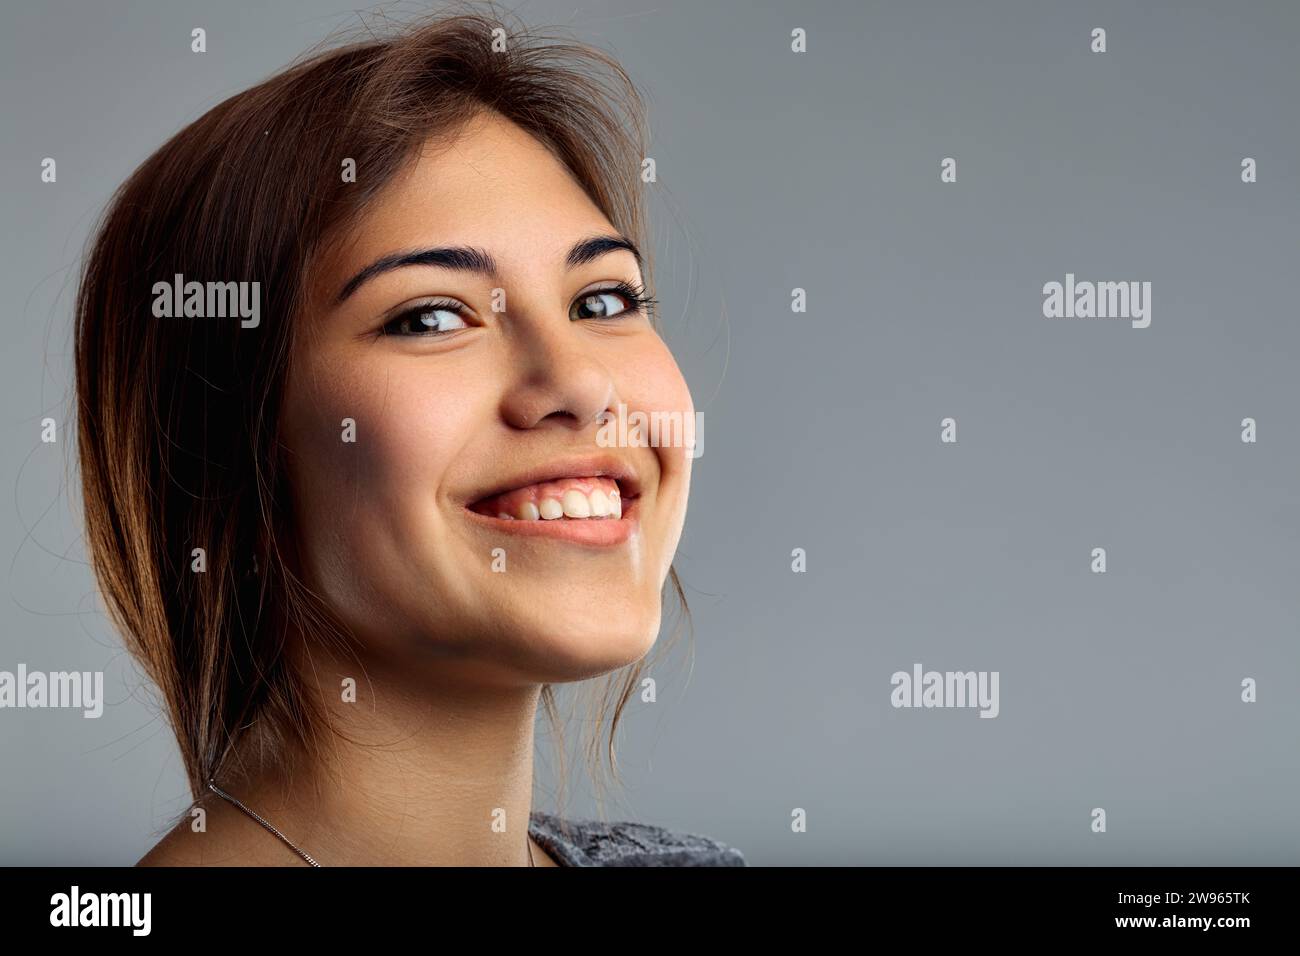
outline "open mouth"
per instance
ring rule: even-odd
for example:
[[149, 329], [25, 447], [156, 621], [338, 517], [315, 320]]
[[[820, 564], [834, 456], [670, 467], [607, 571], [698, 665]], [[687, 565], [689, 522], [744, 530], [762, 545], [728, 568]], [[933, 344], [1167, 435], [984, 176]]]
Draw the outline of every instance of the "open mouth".
[[468, 506], [471, 512], [500, 520], [525, 522], [618, 521], [626, 516], [638, 497], [618, 479], [608, 476], [583, 476], [552, 479], [516, 488], [477, 500]]
[[587, 456], [568, 459], [516, 474], [494, 488], [484, 488], [464, 506], [470, 521], [486, 532], [540, 540], [547, 539], [585, 547], [605, 548], [624, 545], [640, 539], [642, 480], [630, 463], [611, 456]]

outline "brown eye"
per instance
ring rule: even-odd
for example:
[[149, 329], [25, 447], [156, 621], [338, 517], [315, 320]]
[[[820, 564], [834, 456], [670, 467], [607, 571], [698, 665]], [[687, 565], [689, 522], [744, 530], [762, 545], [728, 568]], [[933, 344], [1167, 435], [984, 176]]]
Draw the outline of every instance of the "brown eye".
[[415, 336], [434, 335], [469, 327], [453, 306], [433, 303], [419, 306], [402, 313], [386, 324], [382, 330], [384, 334], [402, 336]]
[[635, 288], [625, 282], [620, 282], [616, 285], [606, 288], [593, 290], [580, 296], [575, 302], [569, 317], [575, 321], [621, 318], [644, 310], [648, 312], [656, 300], [648, 297], [643, 288]]
[[629, 310], [632, 306], [619, 303], [624, 298], [621, 294], [611, 290], [601, 290], [581, 297], [575, 304], [576, 315], [570, 317], [578, 319], [608, 318]]

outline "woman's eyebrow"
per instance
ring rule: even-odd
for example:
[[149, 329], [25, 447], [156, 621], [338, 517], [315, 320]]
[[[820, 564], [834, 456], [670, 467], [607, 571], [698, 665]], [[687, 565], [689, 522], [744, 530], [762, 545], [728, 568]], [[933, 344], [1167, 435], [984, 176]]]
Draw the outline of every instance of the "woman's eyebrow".
[[[395, 269], [410, 266], [435, 266], [478, 274], [491, 278], [498, 278], [499, 272], [495, 259], [486, 251], [470, 247], [442, 247], [387, 255], [363, 268], [344, 285], [336, 300], [336, 304], [341, 303], [354, 293], [363, 283], [376, 276]], [[624, 250], [633, 253], [639, 268], [643, 265], [642, 257], [636, 246], [623, 235], [602, 235], [577, 242], [566, 255], [566, 269], [572, 269], [592, 261], [610, 252]]]

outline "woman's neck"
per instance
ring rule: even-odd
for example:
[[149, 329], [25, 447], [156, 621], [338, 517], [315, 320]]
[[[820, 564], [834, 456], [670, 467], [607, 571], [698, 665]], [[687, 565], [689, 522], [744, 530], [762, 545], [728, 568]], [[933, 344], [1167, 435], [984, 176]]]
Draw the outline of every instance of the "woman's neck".
[[[342, 687], [344, 675], [316, 671], [317, 702], [327, 711], [337, 733], [323, 733], [320, 759], [298, 753], [293, 760], [227, 762], [232, 771], [218, 777], [216, 784], [273, 825], [322, 865], [529, 866], [527, 836], [532, 793], [534, 726], [540, 689], [537, 685], [512, 687], [420, 682], [419, 688], [371, 669], [365, 680], [356, 680], [356, 697], [324, 691]], [[217, 822], [243, 830], [240, 840], [280, 841], [237, 809], [247, 823], [234, 822], [224, 813]], [[537, 844], [530, 844], [536, 866], [555, 865]]]

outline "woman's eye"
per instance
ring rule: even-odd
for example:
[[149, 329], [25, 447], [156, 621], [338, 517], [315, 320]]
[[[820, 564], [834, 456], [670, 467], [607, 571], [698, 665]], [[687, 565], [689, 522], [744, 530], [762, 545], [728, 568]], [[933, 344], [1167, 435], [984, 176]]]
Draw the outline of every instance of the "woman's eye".
[[385, 334], [403, 336], [432, 335], [469, 327], [463, 318], [452, 307], [440, 305], [423, 305], [402, 313], [385, 325], [381, 331]]
[[616, 289], [605, 289], [595, 291], [582, 296], [573, 304], [575, 312], [571, 312], [570, 318], [575, 320], [611, 318], [633, 310], [638, 306], [627, 294]]

